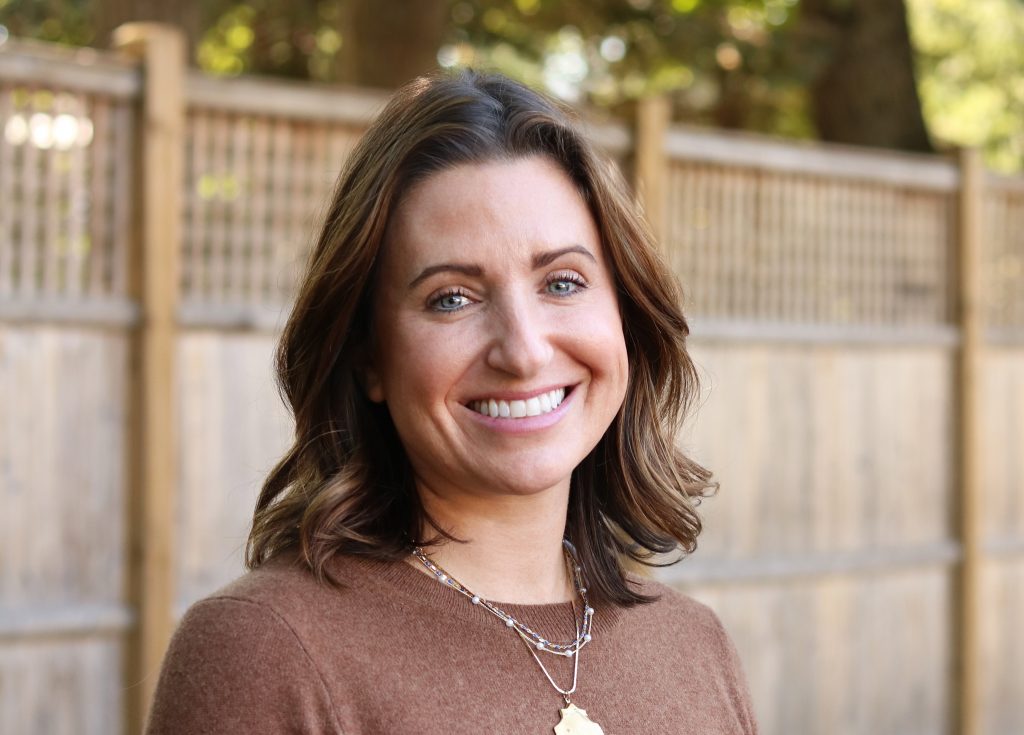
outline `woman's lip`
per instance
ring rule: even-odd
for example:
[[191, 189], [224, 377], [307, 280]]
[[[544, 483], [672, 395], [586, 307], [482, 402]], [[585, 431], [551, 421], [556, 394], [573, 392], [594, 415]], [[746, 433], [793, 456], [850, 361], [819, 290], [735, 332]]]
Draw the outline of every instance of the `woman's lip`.
[[482, 414], [467, 406], [462, 407], [471, 415], [472, 419], [487, 427], [503, 433], [518, 434], [536, 431], [547, 428], [557, 423], [568, 411], [576, 396], [577, 390], [567, 390], [565, 397], [558, 407], [548, 413], [518, 418], [508, 418], [494, 417]]
[[478, 395], [462, 402], [465, 406], [469, 407], [474, 401], [487, 400], [502, 400], [506, 401], [521, 400], [527, 400], [560, 389], [564, 388], [567, 394], [578, 384], [559, 383], [543, 388], [530, 391], [506, 392], [498, 392]]

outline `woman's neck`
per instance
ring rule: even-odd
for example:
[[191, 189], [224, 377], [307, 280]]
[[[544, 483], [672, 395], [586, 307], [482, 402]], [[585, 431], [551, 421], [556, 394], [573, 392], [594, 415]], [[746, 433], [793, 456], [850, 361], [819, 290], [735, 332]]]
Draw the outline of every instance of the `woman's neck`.
[[[488, 600], [520, 604], [544, 604], [565, 602], [575, 598], [575, 592], [566, 563], [562, 544], [569, 491], [557, 489], [528, 496], [473, 498], [442, 496], [421, 488], [421, 497], [425, 508], [440, 526], [466, 543], [446, 541], [424, 548], [424, 552], [438, 565], [473, 592]], [[426, 573], [430, 573], [420, 561], [411, 556], [406, 560]], [[435, 531], [428, 527], [422, 535], [430, 538]]]

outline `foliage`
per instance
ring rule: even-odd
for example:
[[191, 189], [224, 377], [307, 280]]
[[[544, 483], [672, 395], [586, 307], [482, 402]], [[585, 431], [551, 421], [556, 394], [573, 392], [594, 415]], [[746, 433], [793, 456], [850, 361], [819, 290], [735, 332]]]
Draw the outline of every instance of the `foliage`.
[[338, 22], [339, 2], [298, 3], [285, 0], [252, 0], [248, 2], [215, 1], [203, 4], [212, 19], [197, 45], [197, 63], [211, 73], [233, 75], [248, 72], [329, 81], [333, 81], [334, 58], [341, 46], [342, 38]]
[[[470, 64], [493, 67], [584, 105], [613, 108], [653, 92], [671, 95], [679, 119], [798, 137], [815, 137], [807, 89], [830, 54], [829, 43], [800, 22], [800, 0], [432, 0], [450, 4], [448, 37], [438, 40], [440, 62], [445, 65]], [[990, 166], [1006, 171], [1024, 169], [1024, 2], [1020, 0], [906, 0], [925, 118], [938, 141], [984, 146]], [[351, 29], [342, 27], [342, 0], [204, 0], [205, 29], [195, 43], [197, 64], [217, 74], [262, 73], [332, 82], [338, 79], [338, 55]], [[104, 0], [0, 0], [0, 23], [13, 35], [72, 44], [96, 43], [93, 7]]]
[[917, 53], [919, 86], [925, 116], [934, 135], [951, 143], [983, 147], [988, 165], [997, 170], [1010, 172], [1024, 169], [1024, 4], [1017, 0], [907, 0], [913, 41]]
[[[542, 84], [564, 98], [610, 107], [653, 93], [671, 93], [681, 118], [800, 136], [810, 135], [804, 90], [807, 79], [800, 54], [793, 53], [797, 0], [601, 0], [565, 2], [554, 0], [461, 0], [452, 4], [453, 40], [440, 51], [442, 64], [483, 63]], [[743, 99], [738, 116], [734, 114], [736, 99]]]
[[94, 43], [95, 31], [91, 0], [0, 0], [0, 26], [13, 36], [77, 46], [86, 46]]

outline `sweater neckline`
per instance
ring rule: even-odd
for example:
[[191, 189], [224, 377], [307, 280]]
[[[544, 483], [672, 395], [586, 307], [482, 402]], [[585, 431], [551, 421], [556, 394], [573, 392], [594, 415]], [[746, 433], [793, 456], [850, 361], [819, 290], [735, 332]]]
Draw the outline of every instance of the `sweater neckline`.
[[[353, 584], [364, 588], [372, 586], [388, 595], [428, 608], [439, 615], [488, 626], [496, 625], [500, 622], [483, 607], [472, 604], [468, 598], [403, 560], [395, 561], [382, 561], [362, 556], [338, 554], [332, 561], [336, 573], [343, 584]], [[565, 631], [572, 631], [573, 607], [571, 602], [539, 604], [522, 604], [488, 600], [495, 606], [527, 625], [557, 638], [566, 637]], [[595, 634], [615, 623], [623, 612], [618, 606], [603, 606], [595, 610], [594, 625]], [[576, 600], [577, 613], [582, 612]]]

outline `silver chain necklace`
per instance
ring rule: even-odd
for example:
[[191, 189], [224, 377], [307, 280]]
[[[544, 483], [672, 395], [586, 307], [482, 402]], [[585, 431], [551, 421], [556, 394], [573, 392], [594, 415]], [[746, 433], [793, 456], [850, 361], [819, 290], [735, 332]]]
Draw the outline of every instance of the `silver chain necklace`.
[[582, 620], [576, 617], [575, 606], [573, 606], [577, 632], [575, 640], [565, 644], [553, 643], [489, 601], [474, 593], [429, 558], [420, 547], [413, 547], [412, 553], [435, 577], [438, 581], [466, 596], [475, 605], [479, 605], [504, 622], [506, 626], [514, 629], [539, 651], [566, 656], [571, 656], [592, 640], [591, 629], [594, 610], [588, 603], [587, 590], [582, 581], [582, 570], [568, 546], [563, 545], [573, 570], [574, 585], [583, 603], [583, 611]]
[[[576, 636], [573, 641], [563, 644], [553, 643], [489, 601], [477, 595], [430, 559], [420, 547], [414, 545], [412, 553], [433, 575], [439, 582], [470, 599], [472, 604], [480, 606], [501, 620], [518, 634], [551, 685], [563, 697], [566, 707], [560, 709], [561, 719], [554, 729], [555, 735], [604, 735], [601, 727], [589, 719], [586, 712], [571, 702], [570, 695], [576, 691], [578, 677], [579, 651], [592, 640], [591, 629], [594, 609], [589, 605], [582, 577], [582, 570], [567, 539], [563, 539], [563, 549], [571, 566], [574, 586], [583, 604], [582, 616], [577, 615], [575, 601], [571, 602]], [[538, 656], [537, 651], [574, 657], [572, 685], [568, 690], [558, 686]]]

